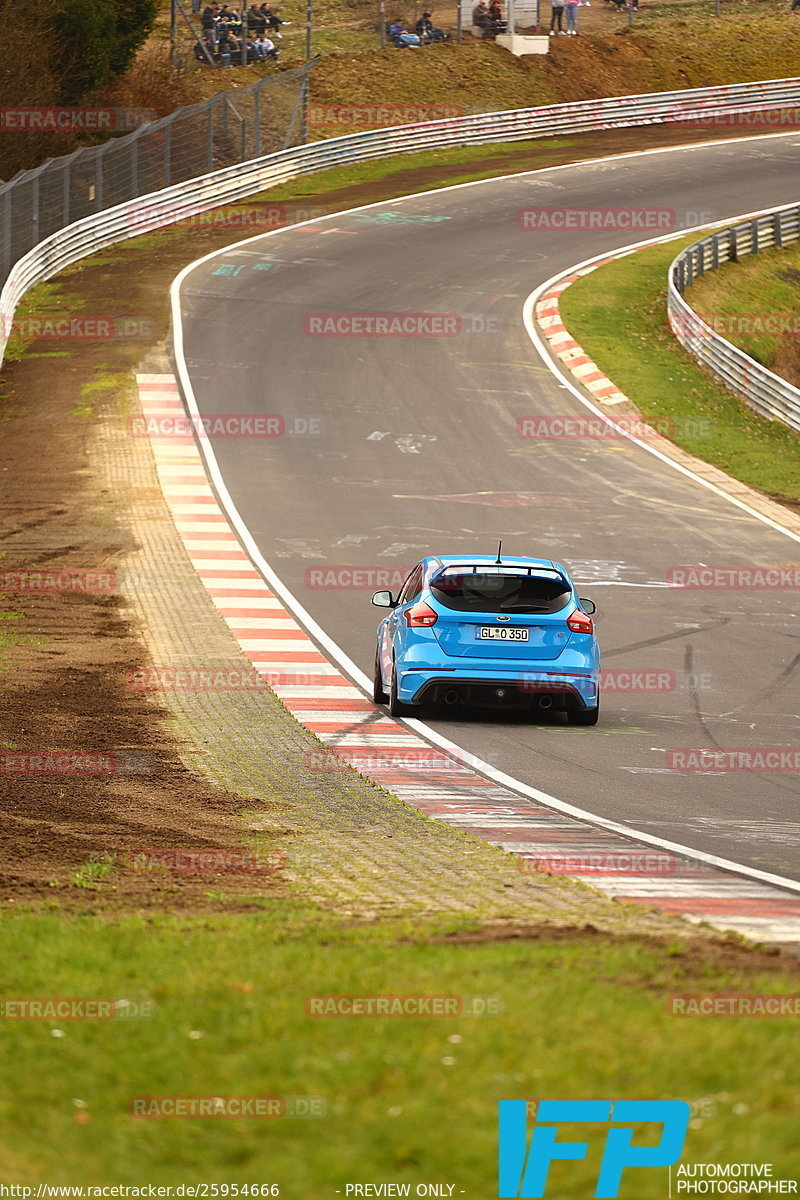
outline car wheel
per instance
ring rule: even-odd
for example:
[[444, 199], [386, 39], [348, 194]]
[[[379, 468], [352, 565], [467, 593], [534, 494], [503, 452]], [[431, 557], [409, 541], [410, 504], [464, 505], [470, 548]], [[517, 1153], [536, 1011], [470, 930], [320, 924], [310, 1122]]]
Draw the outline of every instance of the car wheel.
[[397, 694], [397, 672], [395, 668], [393, 671], [388, 705], [391, 716], [411, 716], [416, 710], [416, 706], [400, 701]]
[[374, 703], [379, 704], [385, 704], [388, 698], [383, 686], [382, 675], [380, 661], [380, 650], [378, 646], [376, 650], [373, 680], [372, 697]]
[[599, 704], [594, 707], [568, 711], [567, 716], [568, 724], [578, 726], [593, 726], [597, 725], [599, 716]]

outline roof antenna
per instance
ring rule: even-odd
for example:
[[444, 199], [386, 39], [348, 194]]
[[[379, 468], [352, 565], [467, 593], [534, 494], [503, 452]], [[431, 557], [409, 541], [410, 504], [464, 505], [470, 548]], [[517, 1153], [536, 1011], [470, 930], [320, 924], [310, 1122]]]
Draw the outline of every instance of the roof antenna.
[[502, 565], [501, 560], [502, 539], [498, 545], [497, 558], [494, 565]]

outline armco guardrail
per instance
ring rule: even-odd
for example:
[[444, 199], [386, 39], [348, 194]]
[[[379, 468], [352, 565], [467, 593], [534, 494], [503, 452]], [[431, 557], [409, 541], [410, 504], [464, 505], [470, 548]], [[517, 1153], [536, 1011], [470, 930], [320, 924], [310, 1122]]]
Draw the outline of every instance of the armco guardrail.
[[302, 106], [307, 96], [309, 74], [319, 59], [313, 59], [300, 67], [263, 77], [255, 83], [230, 91], [223, 91], [196, 105], [178, 108], [167, 117], [144, 123], [125, 137], [112, 137], [98, 145], [81, 147], [72, 154], [48, 160], [33, 169], [20, 172], [0, 188], [0, 280], [7, 277], [14, 262], [49, 235], [78, 220], [143, 195], [303, 142]]
[[48, 236], [15, 262], [0, 296], [0, 350], [4, 351], [16, 306], [28, 289], [88, 255], [115, 242], [162, 227], [225, 202], [241, 199], [261, 190], [322, 169], [402, 153], [475, 144], [531, 139], [587, 131], [665, 123], [716, 123], [737, 114], [776, 113], [800, 104], [800, 77], [677, 92], [609, 98], [530, 109], [505, 111], [373, 130], [321, 141], [230, 166], [128, 201], [79, 220]]
[[800, 390], [758, 363], [715, 331], [686, 301], [684, 293], [697, 279], [726, 262], [734, 262], [747, 255], [800, 240], [800, 206], [795, 205], [767, 213], [713, 233], [687, 248], [672, 261], [668, 279], [668, 314], [671, 327], [679, 341], [690, 353], [714, 372], [727, 387], [744, 398], [750, 407], [766, 418], [780, 420], [800, 433]]

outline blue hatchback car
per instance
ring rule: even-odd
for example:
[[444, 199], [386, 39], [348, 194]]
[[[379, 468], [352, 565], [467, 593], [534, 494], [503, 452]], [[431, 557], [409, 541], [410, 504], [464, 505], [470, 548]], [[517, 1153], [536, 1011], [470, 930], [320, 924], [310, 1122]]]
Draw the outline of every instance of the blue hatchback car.
[[388, 590], [375, 592], [372, 604], [391, 610], [378, 626], [373, 695], [376, 704], [388, 702], [390, 714], [410, 716], [421, 704], [512, 705], [528, 707], [533, 711], [562, 710], [572, 725], [596, 725], [599, 712], [599, 649], [593, 622], [594, 602], [578, 597], [574, 584], [564, 565], [549, 560], [498, 556], [426, 556], [411, 572], [396, 599]]

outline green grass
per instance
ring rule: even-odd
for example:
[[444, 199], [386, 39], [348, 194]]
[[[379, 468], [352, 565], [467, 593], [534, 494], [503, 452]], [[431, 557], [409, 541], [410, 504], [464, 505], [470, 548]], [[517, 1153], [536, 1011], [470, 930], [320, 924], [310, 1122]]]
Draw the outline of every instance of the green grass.
[[682, 247], [698, 239], [696, 235], [641, 251], [600, 268], [571, 285], [560, 297], [560, 307], [565, 326], [611, 380], [636, 404], [648, 420], [665, 419], [674, 422], [673, 442], [745, 483], [770, 494], [800, 500], [800, 439], [786, 427], [759, 417], [694, 361], [673, 337], [666, 320], [666, 276], [669, 264]]
[[110, 372], [101, 367], [97, 367], [94, 379], [82, 385], [80, 389], [81, 401], [71, 411], [73, 416], [83, 419], [89, 419], [94, 415], [96, 404], [113, 399], [122, 399], [130, 390], [132, 386], [130, 374], [126, 371], [118, 372]]
[[[8, 1069], [0, 1086], [0, 1114], [6, 1141], [0, 1180], [19, 1183], [178, 1182], [278, 1182], [283, 1196], [317, 1200], [355, 1180], [450, 1181], [477, 1197], [495, 1196], [496, 1104], [500, 1098], [585, 1097], [676, 1097], [694, 1102], [696, 1113], [684, 1156], [693, 1160], [774, 1161], [777, 1174], [800, 1170], [796, 1133], [795, 1020], [675, 1018], [666, 1009], [670, 992], [726, 990], [796, 992], [796, 979], [766, 969], [763, 957], [751, 974], [729, 973], [684, 958], [681, 946], [583, 936], [561, 942], [521, 940], [478, 944], [413, 944], [446, 926], [374, 926], [355, 930], [280, 901], [252, 917], [126, 919], [114, 924], [53, 914], [4, 918], [0, 927], [5, 996], [96, 997], [156, 1002], [151, 1020], [1, 1022]], [[132, 1096], [298, 1095], [323, 1097], [328, 1113], [323, 1120], [134, 1120], [128, 1111]], [[422, 994], [500, 997], [503, 1012], [493, 1016], [432, 1018], [313, 1018], [305, 1014], [308, 995]], [[599, 1130], [588, 1162], [564, 1170], [562, 1196], [589, 1196], [600, 1143]], [[641, 1173], [633, 1193], [640, 1200], [666, 1195], [665, 1171]]]
[[[391, 179], [402, 172], [434, 166], [454, 169], [451, 173], [416, 185], [414, 190], [425, 191], [502, 172], [505, 160], [522, 152], [531, 156], [530, 168], [522, 167], [518, 164], [508, 169], [514, 172], [540, 167], [537, 156], [551, 150], [559, 150], [573, 146], [574, 140], [566, 138], [552, 138], [533, 141], [529, 140], [492, 145], [473, 146], [393, 156], [389, 158], [364, 162], [317, 172], [312, 176], [270, 189], [250, 197], [243, 207], [257, 202], [297, 202], [299, 193], [303, 201], [308, 197], [353, 186]], [[470, 167], [470, 163], [498, 159], [497, 171], [476, 171]]]
[[24, 620], [23, 614], [11, 611], [0, 611], [0, 675], [12, 665], [5, 658], [8, 651], [28, 640], [21, 632], [17, 623]]
[[109, 877], [115, 869], [116, 861], [116, 855], [110, 854], [104, 854], [98, 857], [90, 859], [72, 874], [71, 879], [73, 886], [86, 889], [97, 890], [101, 882]]
[[[800, 247], [796, 244], [786, 248], [767, 251], [721, 267], [700, 279], [686, 294], [687, 301], [699, 312], [721, 317], [736, 316], [745, 318], [738, 331], [724, 332], [725, 337], [767, 368], [778, 371], [786, 354], [797, 346], [797, 333], [790, 335], [765, 334], [753, 332], [757, 323], [773, 316], [789, 316], [796, 330], [800, 327], [799, 301], [800, 295]], [[798, 355], [792, 354], [793, 359], [796, 373]]]

